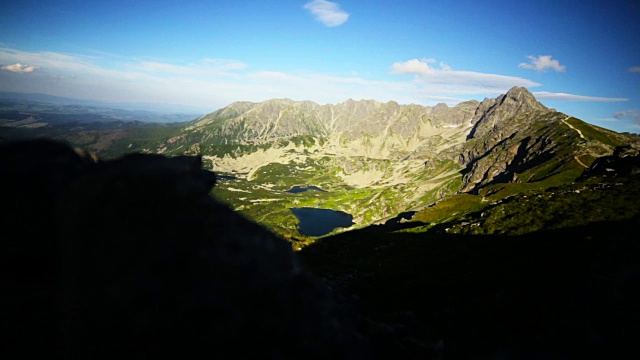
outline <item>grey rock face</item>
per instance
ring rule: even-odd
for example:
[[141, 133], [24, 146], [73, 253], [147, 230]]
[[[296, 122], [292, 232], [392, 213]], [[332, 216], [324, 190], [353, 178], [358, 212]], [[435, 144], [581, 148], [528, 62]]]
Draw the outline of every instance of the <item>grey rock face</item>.
[[363, 137], [396, 135], [406, 140], [418, 136], [420, 127], [425, 124], [438, 127], [459, 126], [470, 123], [476, 124], [469, 135], [469, 139], [490, 135], [497, 142], [512, 133], [514, 129], [521, 125], [519, 121], [509, 121], [517, 116], [534, 116], [536, 112], [548, 112], [549, 110], [537, 101], [533, 95], [524, 88], [514, 87], [507, 93], [495, 99], [486, 99], [481, 103], [474, 101], [463, 102], [452, 108], [443, 103], [431, 107], [416, 105], [400, 105], [395, 102], [382, 103], [370, 100], [355, 101], [351, 99], [336, 105], [321, 105], [308, 101], [300, 102], [287, 99], [276, 99], [258, 103], [239, 102], [204, 117], [193, 124], [193, 130], [207, 132], [210, 136], [223, 138], [229, 141], [269, 142], [279, 138], [303, 135], [326, 137], [343, 133], [345, 138], [353, 140]]
[[[523, 115], [530, 115], [529, 118], [537, 112], [546, 112], [550, 110], [543, 105], [540, 104], [530, 92], [525, 88], [521, 87], [514, 87], [505, 94], [495, 99], [485, 100], [478, 108], [472, 120], [475, 124], [474, 128], [470, 134], [469, 139], [485, 136], [490, 133], [492, 138], [498, 141], [511, 134], [517, 127], [522, 125], [522, 121], [527, 121]], [[515, 119], [519, 115], [523, 118], [519, 120]]]
[[461, 125], [470, 122], [476, 110], [480, 103], [474, 100], [475, 101], [468, 101], [457, 104], [455, 107], [451, 108], [443, 103], [436, 105], [433, 109], [431, 113], [433, 116], [433, 120], [436, 124], [445, 126], [448, 125]]
[[471, 120], [478, 102], [468, 101], [451, 108], [444, 104], [440, 104], [433, 108], [419, 105], [400, 105], [395, 102], [381, 103], [373, 100], [347, 101], [334, 105], [321, 105], [308, 101], [300, 102], [288, 100], [275, 99], [259, 103], [235, 103], [202, 118], [193, 124], [193, 130], [206, 132], [213, 136], [237, 142], [247, 141], [254, 142], [269, 142], [279, 138], [303, 135], [326, 137], [342, 134], [349, 139], [358, 139], [364, 136], [374, 136], [394, 134], [406, 139], [417, 135], [420, 125], [429, 122], [434, 126], [459, 125]]
[[539, 126], [540, 122], [551, 125], [560, 123], [565, 115], [550, 110], [538, 102], [526, 88], [514, 87], [509, 92], [494, 99], [485, 99], [477, 108], [472, 120], [475, 125], [468, 136], [467, 142], [457, 147], [448, 150], [444, 153], [465, 167], [461, 192], [473, 191], [484, 185], [494, 182], [519, 182], [515, 172], [520, 172], [548, 160], [554, 156], [557, 138], [568, 137], [574, 141], [578, 140], [576, 134], [556, 126]]

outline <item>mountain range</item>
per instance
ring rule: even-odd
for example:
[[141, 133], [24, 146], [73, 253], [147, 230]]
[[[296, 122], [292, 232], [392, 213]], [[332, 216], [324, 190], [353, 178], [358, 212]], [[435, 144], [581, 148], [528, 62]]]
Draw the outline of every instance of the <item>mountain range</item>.
[[[455, 194], [502, 197], [530, 188], [541, 189], [573, 181], [599, 157], [612, 154], [615, 147], [638, 142], [638, 137], [631, 134], [621, 134], [591, 125], [542, 105], [524, 88], [516, 87], [496, 98], [461, 103], [453, 108], [441, 103], [433, 107], [350, 100], [333, 106], [279, 99], [258, 103], [238, 102], [193, 121], [174, 136], [143, 150], [152, 153], [202, 155], [212, 170], [235, 177], [233, 181], [222, 184], [215, 190], [218, 196], [257, 221], [267, 223], [271, 220], [278, 232], [295, 236], [295, 221], [288, 211], [290, 207], [305, 206], [338, 210], [354, 215], [355, 228], [386, 221], [402, 212], [419, 211]], [[290, 196], [284, 192], [292, 186], [319, 186], [328, 193]]]
[[[214, 190], [214, 195], [248, 217], [271, 228], [281, 235], [306, 243], [312, 240], [299, 231], [298, 220], [289, 209], [300, 207], [311, 207], [340, 211], [353, 216], [353, 229], [386, 222], [402, 213], [423, 211], [452, 196], [469, 195], [466, 203], [472, 209], [529, 189], [543, 189], [572, 182], [599, 157], [613, 154], [615, 147], [639, 143], [637, 135], [606, 130], [544, 106], [525, 88], [515, 87], [505, 94], [480, 101], [465, 101], [451, 108], [443, 103], [435, 106], [401, 105], [392, 101], [385, 103], [369, 100], [349, 100], [335, 105], [285, 99], [275, 99], [258, 103], [238, 102], [188, 122], [148, 127], [119, 125], [115, 128], [99, 128], [95, 125], [78, 123], [56, 132], [45, 122], [30, 122], [28, 130], [8, 120], [3, 128], [16, 132], [22, 131], [30, 137], [37, 131], [95, 153], [102, 158], [111, 158], [134, 152], [174, 155], [195, 155], [203, 157], [204, 165], [225, 179]], [[290, 188], [311, 186], [323, 190], [291, 194]]]
[[[295, 358], [430, 359], [561, 358], [610, 357], [633, 353], [639, 330], [640, 248], [637, 238], [640, 204], [640, 136], [606, 130], [541, 105], [525, 88], [515, 88], [495, 98], [432, 107], [351, 100], [331, 106], [279, 98], [259, 103], [240, 102], [185, 123], [155, 125], [126, 122], [51, 121], [25, 111], [0, 114], [0, 169], [7, 184], [2, 189], [8, 214], [1, 219], [9, 237], [3, 244], [3, 261], [13, 270], [5, 274], [12, 345], [40, 340], [40, 346], [17, 346], [17, 352], [36, 351], [87, 357], [98, 351], [114, 358], [123, 354], [158, 357], [203, 356]], [[307, 235], [292, 209], [311, 208], [348, 214], [351, 225], [329, 226], [322, 235]], [[244, 340], [255, 346], [235, 346]]]

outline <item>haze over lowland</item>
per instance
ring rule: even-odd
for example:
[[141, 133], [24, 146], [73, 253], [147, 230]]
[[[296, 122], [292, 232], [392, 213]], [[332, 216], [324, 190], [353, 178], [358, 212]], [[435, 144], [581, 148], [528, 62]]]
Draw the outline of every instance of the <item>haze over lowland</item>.
[[336, 104], [351, 98], [433, 105], [444, 102], [451, 106], [466, 100], [493, 98], [515, 86], [527, 87], [544, 105], [593, 124], [618, 131], [639, 132], [640, 126], [640, 45], [638, 41], [640, 6], [633, 1], [606, 1], [517, 3], [500, 0], [481, 3], [469, 1], [336, 1], [313, 0], [269, 2], [248, 1], [212, 2], [141, 1], [133, 3], [121, 1], [93, 3], [72, 0], [54, 3], [39, 1], [6, 3], [0, 16], [0, 91], [33, 93], [116, 102], [145, 102], [189, 106], [205, 114], [238, 101], [262, 101], [276, 97]]

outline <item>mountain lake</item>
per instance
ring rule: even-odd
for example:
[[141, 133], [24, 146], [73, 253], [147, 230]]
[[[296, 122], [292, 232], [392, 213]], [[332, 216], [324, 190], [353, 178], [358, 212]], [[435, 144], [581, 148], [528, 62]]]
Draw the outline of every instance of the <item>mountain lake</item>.
[[288, 193], [299, 193], [308, 191], [313, 190], [322, 192], [326, 192], [326, 190], [324, 190], [316, 186], [310, 185], [312, 186], [293, 186], [291, 189], [286, 191]]
[[349, 227], [354, 224], [353, 221], [353, 216], [345, 212], [328, 209], [313, 208], [307, 207], [301, 208], [292, 208], [290, 209], [299, 221], [298, 228], [303, 235], [310, 236], [322, 236], [328, 234], [336, 228], [341, 227]]

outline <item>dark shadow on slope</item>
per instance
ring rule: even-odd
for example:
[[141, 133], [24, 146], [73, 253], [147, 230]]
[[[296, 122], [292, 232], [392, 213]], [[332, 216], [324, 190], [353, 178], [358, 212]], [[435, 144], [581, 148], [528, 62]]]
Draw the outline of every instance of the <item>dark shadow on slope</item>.
[[65, 144], [41, 140], [21, 143], [5, 143], [0, 146], [0, 175], [4, 183], [0, 191], [5, 214], [0, 220], [3, 236], [0, 246], [3, 300], [1, 329], [5, 335], [3, 353], [8, 358], [64, 358], [68, 359], [119, 358], [179, 359], [206, 358], [241, 359], [371, 359], [369, 341], [360, 333], [358, 312], [351, 300], [343, 297], [325, 282], [306, 271], [288, 243], [212, 199], [208, 194], [215, 181], [215, 174], [202, 169], [200, 157], [166, 157], [158, 155], [130, 155], [111, 161], [97, 161], [77, 153]]
[[372, 231], [351, 232], [323, 239], [302, 250], [301, 256], [316, 273], [334, 280], [349, 293], [358, 297], [365, 312], [372, 320], [372, 336], [379, 358], [424, 358], [428, 356], [447, 358], [517, 359], [526, 358], [574, 358], [604, 355], [613, 357], [629, 350], [632, 357], [639, 355], [635, 344], [640, 333], [640, 245], [636, 238], [639, 217], [629, 221], [596, 223], [588, 226], [514, 236], [461, 236], [431, 232], [419, 234]]

